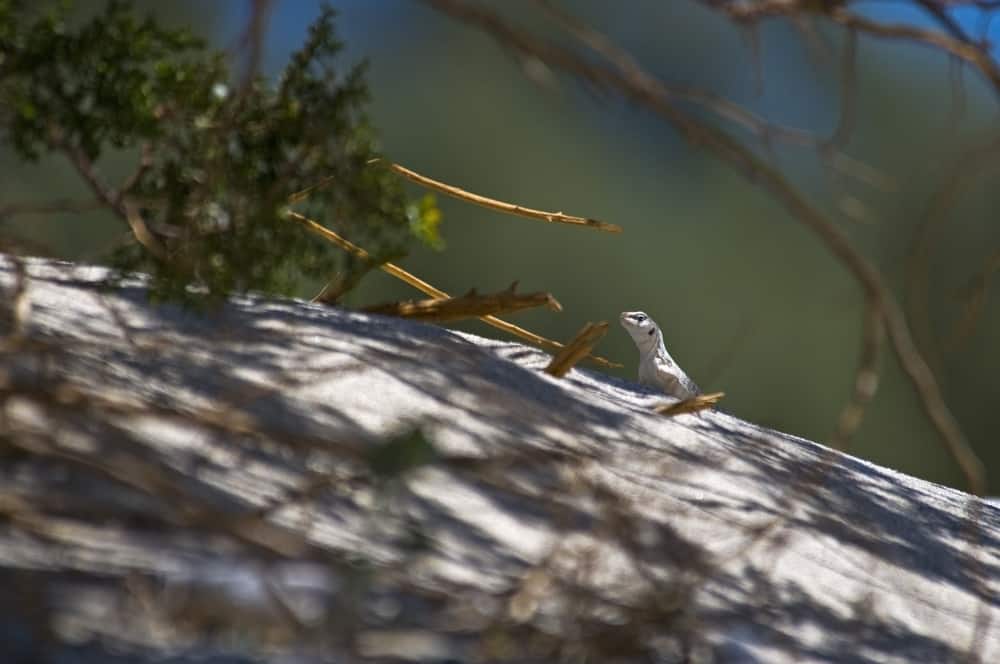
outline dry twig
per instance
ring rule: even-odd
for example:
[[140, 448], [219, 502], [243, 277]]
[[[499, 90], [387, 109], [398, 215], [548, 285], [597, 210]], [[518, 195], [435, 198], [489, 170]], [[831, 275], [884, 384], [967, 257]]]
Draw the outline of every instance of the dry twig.
[[333, 182], [337, 177], [332, 175], [326, 177], [319, 181], [300, 191], [293, 193], [288, 200], [289, 204], [293, 204], [306, 199], [314, 192], [324, 188]]
[[[322, 236], [341, 248], [365, 260], [373, 260], [368, 252], [348, 241], [329, 229], [297, 212], [289, 210], [287, 213], [289, 217], [301, 223], [314, 232]], [[563, 345], [496, 317], [489, 315], [479, 319], [495, 328], [500, 329], [549, 351], [557, 352], [562, 349]], [[420, 279], [392, 263], [386, 262], [379, 265], [381, 270], [436, 299], [451, 298], [449, 294]], [[588, 355], [587, 360], [608, 368], [618, 368], [622, 366], [597, 355]]]
[[160, 260], [167, 259], [167, 251], [149, 230], [138, 209], [128, 198], [129, 191], [136, 186], [146, 171], [151, 167], [153, 160], [152, 146], [148, 142], [142, 145], [138, 168], [116, 189], [103, 181], [94, 163], [81, 148], [66, 142], [60, 130], [53, 130], [50, 139], [54, 147], [61, 150], [101, 203], [124, 221], [137, 241]]
[[541, 292], [519, 294], [515, 292], [517, 281], [506, 290], [488, 294], [479, 294], [474, 290], [470, 290], [466, 295], [444, 299], [433, 298], [424, 300], [395, 302], [364, 308], [364, 312], [414, 319], [423, 321], [446, 322], [514, 312], [535, 307], [544, 306], [553, 311], [561, 311], [562, 307], [551, 293]]
[[880, 379], [879, 362], [884, 335], [881, 312], [875, 307], [873, 302], [869, 300], [866, 306], [863, 329], [861, 358], [855, 374], [854, 390], [851, 398], [841, 411], [837, 429], [831, 441], [831, 446], [842, 450], [846, 449], [852, 437], [860, 426], [868, 403], [874, 398]]
[[716, 404], [725, 396], [724, 392], [711, 393], [699, 395], [673, 403], [661, 405], [654, 408], [654, 412], [667, 416], [674, 416], [682, 414], [698, 412], [712, 407]]
[[951, 332], [945, 343], [945, 351], [955, 351], [972, 333], [981, 316], [987, 300], [989, 281], [994, 273], [1000, 272], [1000, 250], [996, 250], [987, 260], [983, 269], [972, 277], [964, 295], [963, 311], [954, 324]]
[[555, 377], [562, 377], [567, 373], [583, 358], [587, 356], [595, 344], [607, 333], [608, 324], [605, 320], [596, 324], [588, 322], [577, 334], [572, 341], [560, 350], [550, 362], [545, 371]]
[[390, 163], [389, 167], [395, 172], [421, 185], [461, 200], [510, 214], [549, 222], [581, 226], [612, 233], [622, 233], [620, 226], [589, 218], [566, 214], [562, 212], [551, 212], [533, 209], [472, 193], [451, 185], [435, 180], [395, 163]]

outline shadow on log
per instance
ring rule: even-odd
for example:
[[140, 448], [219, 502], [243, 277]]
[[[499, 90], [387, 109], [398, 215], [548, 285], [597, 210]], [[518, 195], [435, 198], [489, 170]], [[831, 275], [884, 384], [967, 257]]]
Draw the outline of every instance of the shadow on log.
[[558, 381], [543, 372], [550, 358], [540, 351], [421, 324], [291, 301], [239, 297], [207, 316], [147, 303], [141, 278], [102, 288], [103, 270], [34, 259], [0, 258], [0, 284], [3, 288], [0, 432], [0, 662], [512, 661], [883, 662], [1000, 661], [1000, 511], [980, 500], [712, 411], [666, 418], [651, 411], [663, 398], [629, 382], [575, 369]]

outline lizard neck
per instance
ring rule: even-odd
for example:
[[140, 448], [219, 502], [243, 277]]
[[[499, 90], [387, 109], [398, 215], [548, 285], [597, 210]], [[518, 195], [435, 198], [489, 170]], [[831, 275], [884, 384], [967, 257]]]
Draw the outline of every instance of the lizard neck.
[[657, 327], [655, 334], [646, 336], [638, 345], [643, 359], [654, 359], [657, 364], [665, 364], [669, 366], [673, 366], [674, 362], [672, 358], [666, 350], [661, 331]]

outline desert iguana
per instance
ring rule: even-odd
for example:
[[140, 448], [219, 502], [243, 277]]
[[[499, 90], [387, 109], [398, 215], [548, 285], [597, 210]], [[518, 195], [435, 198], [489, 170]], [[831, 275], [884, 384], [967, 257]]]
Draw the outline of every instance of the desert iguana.
[[641, 384], [659, 389], [669, 395], [682, 399], [687, 399], [701, 394], [701, 390], [676, 363], [666, 350], [660, 328], [645, 312], [621, 312], [620, 317], [620, 324], [631, 336], [638, 349], [640, 356], [638, 379]]

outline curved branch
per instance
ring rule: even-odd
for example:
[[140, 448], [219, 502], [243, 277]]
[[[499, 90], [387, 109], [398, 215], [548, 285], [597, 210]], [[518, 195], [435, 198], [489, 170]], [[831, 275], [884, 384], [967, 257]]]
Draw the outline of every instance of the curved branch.
[[[887, 23], [870, 19], [850, 11], [833, 2], [820, 9], [817, 13], [846, 28], [860, 31], [875, 37], [914, 42], [940, 50], [966, 62], [978, 69], [991, 85], [1000, 96], [1000, 68], [990, 55], [988, 48], [971, 42], [964, 34], [960, 37], [900, 23]], [[813, 9], [814, 5], [792, 0], [762, 0], [751, 3], [722, 2], [718, 0], [707, 0], [705, 4], [718, 9], [738, 22], [750, 22], [777, 17], [794, 18]], [[921, 3], [925, 8], [929, 3]]]
[[984, 466], [966, 440], [957, 422], [947, 406], [933, 373], [914, 344], [903, 311], [875, 265], [855, 249], [844, 232], [807, 201], [779, 172], [725, 132], [700, 122], [669, 103], [669, 94], [658, 80], [637, 66], [622, 70], [606, 64], [594, 64], [566, 48], [538, 39], [511, 25], [494, 13], [461, 0], [422, 0], [427, 4], [461, 21], [485, 31], [502, 45], [572, 74], [601, 89], [613, 91], [648, 108], [660, 116], [693, 144], [705, 147], [749, 180], [759, 185], [777, 199], [798, 221], [816, 234], [834, 257], [844, 265], [861, 285], [869, 306], [880, 312], [893, 348], [902, 367], [919, 396], [925, 411], [952, 456], [961, 469], [972, 492], [982, 496], [986, 487]]
[[[667, 97], [691, 102], [718, 116], [750, 131], [766, 146], [776, 139], [795, 146], [816, 149], [830, 167], [874, 187], [887, 190], [895, 187], [889, 178], [869, 165], [847, 155], [839, 149], [846, 144], [853, 122], [853, 96], [847, 92], [854, 81], [854, 40], [850, 39], [845, 53], [844, 74], [845, 95], [842, 101], [841, 120], [832, 138], [823, 139], [806, 130], [771, 122], [737, 103], [708, 91], [689, 86], [672, 85], [668, 87], [658, 82], [663, 94]], [[617, 46], [603, 34], [592, 29], [573, 15], [555, 6], [548, 0], [534, 0], [559, 24], [596, 54], [602, 56], [626, 76], [643, 76], [642, 68], [631, 54]], [[760, 69], [757, 61], [754, 69]]]
[[928, 288], [930, 273], [929, 261], [934, 239], [949, 218], [948, 213], [958, 199], [975, 181], [973, 175], [995, 161], [1000, 154], [1000, 134], [983, 144], [965, 152], [954, 162], [954, 166], [942, 185], [933, 193], [925, 213], [912, 238], [906, 260], [905, 277], [905, 300], [909, 316], [913, 323], [915, 337], [923, 353], [935, 365], [940, 366], [940, 350], [931, 325], [928, 300]]

